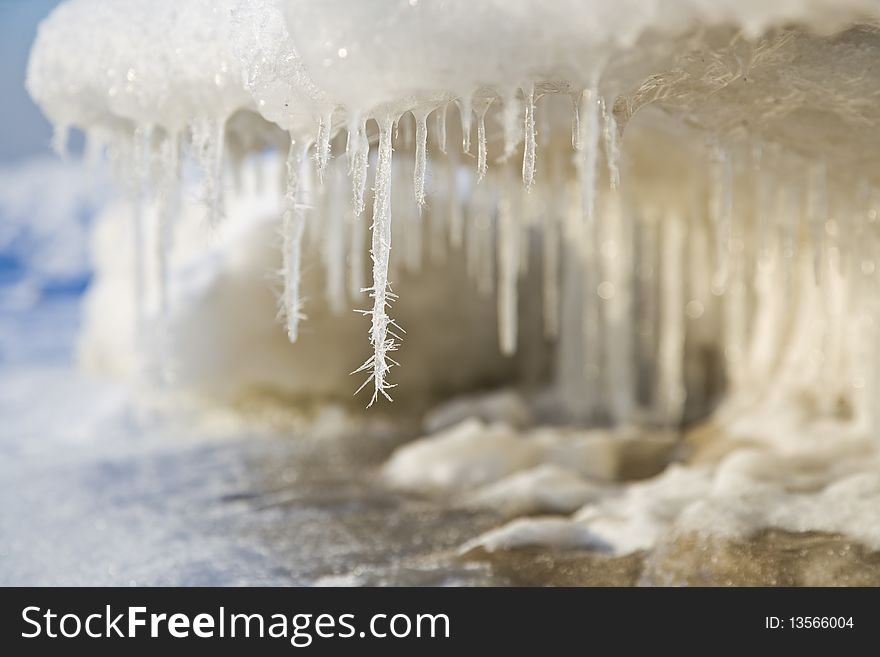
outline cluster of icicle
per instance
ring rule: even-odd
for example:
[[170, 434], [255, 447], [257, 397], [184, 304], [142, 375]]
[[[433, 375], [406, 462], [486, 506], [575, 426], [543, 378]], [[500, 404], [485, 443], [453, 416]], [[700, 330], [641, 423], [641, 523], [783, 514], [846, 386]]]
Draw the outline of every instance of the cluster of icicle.
[[[531, 85], [500, 98], [486, 92], [375, 119], [376, 135], [371, 134], [372, 123], [360, 118], [348, 123], [344, 134], [334, 139], [331, 115], [323, 117], [314, 142], [300, 145], [292, 138], [289, 161], [288, 209], [284, 222], [284, 310], [289, 338], [295, 340], [302, 315], [299, 266], [307, 205], [298, 199], [303, 165], [311, 152], [320, 185], [339, 185], [339, 176], [331, 166], [335, 144], [344, 145], [351, 188], [350, 209], [355, 222], [367, 205], [367, 183], [371, 160], [375, 170], [372, 191], [372, 285], [354, 292], [368, 292], [373, 308], [361, 311], [372, 320], [369, 334], [374, 353], [355, 373], [369, 372], [363, 387], [372, 383], [372, 403], [381, 395], [390, 400], [388, 375], [403, 331], [388, 314], [395, 295], [392, 290], [392, 245], [396, 233], [402, 236], [405, 267], [417, 270], [421, 261], [423, 222], [430, 222], [434, 232], [427, 241], [435, 255], [447, 241], [455, 249], [467, 242], [468, 269], [476, 278], [481, 291], [491, 293], [496, 275], [500, 350], [507, 355], [515, 353], [517, 341], [517, 282], [528, 266], [529, 228], [543, 223], [537, 214], [523, 219], [521, 209], [535, 183], [538, 140], [535, 85]], [[614, 117], [594, 88], [571, 95], [573, 159], [582, 192], [578, 221], [589, 227], [594, 221], [600, 149], [603, 143], [612, 189], [617, 187], [618, 132]], [[548, 335], [555, 337], [558, 330], [559, 304], [559, 243], [561, 227], [553, 220], [544, 225], [545, 312]], [[504, 150], [495, 157], [501, 163], [498, 173], [490, 175], [486, 117], [493, 104], [502, 115]], [[447, 120], [450, 106], [459, 114], [461, 145], [447, 143]], [[330, 283], [332, 308], [341, 306], [339, 283]], [[557, 184], [568, 175], [569, 161], [556, 162]], [[339, 235], [329, 231], [325, 254], [338, 249]], [[467, 157], [475, 158], [473, 176], [463, 175]], [[358, 258], [353, 254], [353, 278], [359, 279]], [[429, 131], [432, 151], [439, 155], [429, 168]], [[411, 168], [411, 183], [402, 185], [405, 168]], [[434, 184], [429, 200], [427, 181], [429, 172]], [[340, 275], [328, 272], [328, 281], [341, 281]], [[328, 192], [333, 198], [342, 191], [335, 187]], [[376, 141], [375, 157], [371, 158], [371, 143]], [[393, 159], [393, 142], [401, 153]], [[392, 224], [392, 207], [399, 221]], [[553, 196], [560, 191], [548, 185]], [[406, 193], [396, 192], [401, 185]]]
[[[422, 266], [423, 256], [442, 263], [448, 249], [464, 249], [467, 269], [480, 293], [496, 299], [500, 350], [509, 355], [517, 350], [518, 284], [529, 271], [541, 277], [545, 337], [560, 340], [562, 374], [589, 418], [612, 422], [645, 421], [674, 425], [682, 419], [686, 390], [701, 395], [713, 382], [688, 380], [686, 350], [718, 349], [735, 399], [762, 398], [796, 390], [821, 390], [816, 403], [865, 400], [851, 411], [873, 408], [866, 390], [877, 390], [873, 335], [877, 199], [867, 184], [849, 183], [836, 196], [822, 163], [804, 161], [775, 147], [749, 143], [710, 144], [689, 206], [651, 204], [639, 195], [639, 179], [621, 181], [619, 131], [611, 105], [592, 88], [574, 93], [551, 93], [543, 83], [500, 97], [486, 93], [371, 121], [356, 119], [337, 131], [327, 116], [312, 141], [291, 139], [287, 160], [287, 206], [283, 218], [283, 309], [288, 336], [295, 342], [304, 313], [300, 286], [302, 254], [309, 238], [320, 246], [329, 308], [339, 313], [365, 293], [372, 299], [369, 336], [374, 353], [356, 372], [366, 372], [374, 400], [389, 396], [389, 373], [402, 331], [388, 313], [395, 296], [390, 281]], [[180, 138], [137, 129], [126, 143], [137, 181], [158, 161], [160, 252], [166, 252], [179, 194]], [[205, 195], [214, 218], [222, 216], [222, 129], [190, 130], [190, 145], [206, 172]], [[372, 285], [364, 285], [365, 219], [372, 205]], [[500, 138], [489, 141], [487, 130], [500, 126]]]
[[[308, 217], [318, 215], [331, 309], [345, 308], [345, 259], [349, 253], [351, 298], [369, 295], [369, 337], [373, 352], [361, 368], [374, 400], [390, 397], [391, 371], [402, 331], [391, 317], [395, 268], [418, 268], [426, 245], [433, 259], [442, 259], [446, 246], [465, 249], [467, 266], [480, 291], [497, 299], [500, 350], [509, 355], [517, 349], [518, 282], [530, 269], [531, 246], [540, 235], [545, 333], [560, 340], [560, 375], [590, 412], [618, 422], [635, 418], [647, 403], [665, 423], [681, 418], [687, 384], [684, 356], [692, 334], [711, 333], [711, 347], [722, 337], [725, 365], [734, 387], [757, 390], [776, 377], [805, 380], [802, 363], [824, 362], [823, 373], [810, 369], [815, 380], [850, 400], [874, 376], [852, 344], [872, 346], [860, 333], [855, 343], [847, 319], [868, 312], [862, 278], [874, 276], [873, 259], [861, 251], [873, 243], [874, 201], [871, 190], [845, 190], [846, 208], [832, 208], [826, 172], [820, 164], [801, 164], [792, 156], [713, 146], [704, 178], [687, 208], [650, 203], [638, 194], [640, 182], [620, 180], [618, 130], [612, 99], [600, 97], [599, 74], [587, 75], [588, 84], [536, 81], [505, 89], [482, 87], [467, 95], [436, 94], [360, 110], [333, 103], [310, 78], [281, 21], [264, 18], [265, 2], [131, 2], [124, 5], [144, 15], [119, 16], [121, 4], [79, 0], [61, 6], [43, 27], [31, 60], [27, 85], [58, 127], [60, 145], [68, 124], [85, 129], [94, 152], [104, 147], [121, 168], [134, 204], [137, 299], [144, 298], [144, 198], [152, 188], [160, 207], [156, 239], [159, 267], [157, 317], [167, 313], [168, 256], [181, 195], [181, 156], [186, 148], [204, 171], [203, 193], [212, 223], [222, 218], [227, 138], [232, 134], [258, 136], [274, 123], [290, 134], [283, 233], [283, 313], [289, 338], [295, 342], [305, 310], [299, 282]], [[371, 202], [372, 284], [364, 284], [365, 212]], [[232, 5], [240, 22], [255, 17], [238, 35], [238, 53], [228, 33]], [[80, 48], [88, 67], [69, 55]], [[392, 258], [392, 243], [404, 257]], [[862, 331], [870, 321], [852, 323]]]

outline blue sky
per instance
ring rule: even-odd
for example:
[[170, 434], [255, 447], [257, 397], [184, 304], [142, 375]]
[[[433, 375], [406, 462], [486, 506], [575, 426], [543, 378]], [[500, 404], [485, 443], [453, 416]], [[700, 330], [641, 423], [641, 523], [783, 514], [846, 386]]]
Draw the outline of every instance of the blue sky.
[[25, 72], [29, 50], [34, 38], [39, 21], [49, 13], [60, 0], [0, 0], [0, 165], [13, 163], [41, 153], [48, 153], [51, 128], [37, 107], [33, 104], [24, 88]]

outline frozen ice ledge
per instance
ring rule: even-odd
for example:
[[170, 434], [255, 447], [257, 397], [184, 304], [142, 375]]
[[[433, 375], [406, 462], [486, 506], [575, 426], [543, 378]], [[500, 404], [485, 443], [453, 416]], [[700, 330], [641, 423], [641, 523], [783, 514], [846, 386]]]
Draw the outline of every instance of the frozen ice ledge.
[[[198, 163], [208, 220], [217, 231], [240, 206], [226, 182], [227, 172], [245, 169], [251, 155], [273, 149], [284, 153], [280, 306], [288, 337], [296, 342], [309, 309], [301, 275], [312, 244], [325, 271], [327, 304], [333, 314], [354, 306], [366, 316], [371, 353], [359, 369], [372, 401], [389, 396], [403, 330], [394, 318], [392, 280], [421, 268], [424, 253], [434, 262], [457, 256], [478, 294], [494, 299], [498, 350], [509, 358], [535, 337], [521, 326], [523, 298], [539, 298], [540, 340], [556, 344], [555, 378], [566, 406], [586, 419], [676, 426], [690, 403], [716, 386], [718, 357], [731, 404], [808, 397], [816, 408], [875, 427], [880, 398], [877, 287], [878, 197], [875, 187], [880, 138], [878, 2], [871, 0], [579, 0], [541, 1], [397, 0], [68, 0], [42, 22], [29, 64], [26, 86], [57, 129], [55, 144], [62, 151], [70, 127], [86, 132], [90, 154], [106, 152], [130, 201], [130, 262], [136, 333], [162, 342], [166, 318], [188, 299], [171, 288], [186, 287], [170, 262], [183, 212], [185, 163]], [[408, 332], [435, 330], [417, 319]], [[461, 345], [476, 338], [462, 328]]]

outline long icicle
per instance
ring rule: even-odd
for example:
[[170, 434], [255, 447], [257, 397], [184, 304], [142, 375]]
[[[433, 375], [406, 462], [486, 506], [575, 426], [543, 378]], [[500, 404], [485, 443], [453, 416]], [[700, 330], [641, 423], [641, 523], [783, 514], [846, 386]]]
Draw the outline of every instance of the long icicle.
[[469, 94], [456, 100], [460, 114], [462, 137], [462, 151], [467, 154], [470, 154], [471, 146], [472, 109], [472, 98]]
[[319, 180], [323, 184], [325, 171], [330, 158], [331, 148], [330, 142], [331, 138], [332, 122], [332, 112], [328, 112], [319, 119], [318, 133], [316, 139], [315, 158]]
[[601, 104], [601, 108], [603, 120], [603, 131], [605, 151], [609, 177], [609, 185], [612, 190], [618, 189], [620, 182], [619, 162], [620, 156], [620, 149], [618, 141], [618, 127], [612, 109], [607, 107], [606, 101], [602, 99]]
[[347, 148], [349, 172], [352, 182], [352, 203], [355, 216], [359, 216], [364, 210], [364, 201], [369, 160], [369, 144], [366, 133], [366, 120], [357, 115], [352, 118], [348, 126], [348, 137]]
[[308, 146], [305, 142], [299, 142], [292, 137], [287, 160], [287, 178], [286, 207], [283, 218], [283, 273], [284, 279], [283, 310], [285, 314], [288, 337], [291, 342], [296, 342], [298, 335], [298, 323], [303, 317], [301, 310], [302, 302], [300, 287], [302, 238], [305, 225], [305, 209], [301, 201], [302, 168]]
[[390, 368], [398, 364], [388, 355], [397, 350], [400, 337], [393, 331], [402, 329], [388, 316], [387, 311], [395, 297], [391, 290], [388, 273], [391, 245], [391, 195], [392, 173], [392, 135], [393, 119], [390, 115], [381, 118], [374, 196], [371, 257], [373, 264], [373, 283], [369, 291], [374, 301], [372, 310], [359, 311], [371, 317], [370, 340], [374, 353], [354, 373], [369, 371], [370, 375], [355, 394], [373, 381], [373, 393], [369, 406], [373, 405], [380, 395], [392, 402], [387, 390], [395, 386], [386, 381]]
[[413, 182], [415, 199], [418, 207], [419, 214], [421, 214], [426, 202], [425, 193], [425, 184], [427, 164], [427, 118], [429, 111], [422, 109], [418, 109], [412, 111], [416, 124], [416, 142], [414, 176]]
[[437, 144], [439, 149], [443, 154], [447, 154], [447, 129], [446, 125], [447, 119], [447, 113], [448, 103], [444, 103], [437, 111], [435, 116], [436, 124]]
[[579, 110], [581, 135], [580, 140], [580, 150], [576, 159], [576, 165], [578, 170], [581, 188], [581, 195], [584, 220], [588, 223], [592, 223], [595, 211], [595, 205], [599, 133], [599, 108], [597, 86], [595, 78], [590, 87], [582, 93], [580, 100], [581, 105]]
[[487, 149], [487, 141], [485, 121], [486, 114], [492, 102], [491, 97], [483, 102], [475, 109], [478, 117], [478, 147], [477, 170], [477, 183], [481, 182], [485, 177], [488, 170]]
[[536, 159], [536, 147], [537, 139], [535, 117], [535, 101], [534, 97], [535, 93], [534, 84], [530, 84], [522, 90], [525, 101], [524, 124], [524, 144], [522, 168], [522, 177], [527, 191], [530, 191], [534, 183]]

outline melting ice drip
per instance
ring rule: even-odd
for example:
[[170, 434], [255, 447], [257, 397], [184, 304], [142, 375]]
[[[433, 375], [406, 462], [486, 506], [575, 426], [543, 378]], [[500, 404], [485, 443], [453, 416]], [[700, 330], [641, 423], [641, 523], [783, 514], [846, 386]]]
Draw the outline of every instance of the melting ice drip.
[[[279, 142], [269, 121], [289, 135], [281, 304], [288, 337], [295, 342], [307, 309], [301, 291], [302, 248], [309, 215], [319, 215], [329, 305], [336, 311], [346, 308], [346, 255], [351, 298], [368, 294], [372, 354], [356, 372], [366, 374], [372, 404], [381, 396], [390, 400], [391, 374], [403, 330], [393, 319], [393, 282], [403, 269], [418, 270], [426, 246], [432, 259], [441, 261], [447, 247], [465, 250], [467, 269], [480, 293], [496, 298], [499, 350], [512, 356], [518, 345], [518, 296], [522, 277], [541, 272], [545, 337], [558, 341], [558, 371], [562, 392], [588, 418], [614, 422], [647, 421], [676, 426], [683, 418], [687, 394], [697, 397], [712, 386], [706, 365], [715, 350], [722, 355], [733, 401], [772, 395], [812, 394], [814, 401], [863, 418], [877, 411], [877, 310], [871, 286], [876, 284], [877, 196], [866, 180], [834, 180], [823, 161], [727, 132], [700, 152], [697, 166], [678, 177], [684, 193], [653, 195], [656, 175], [641, 171], [643, 146], [627, 150], [621, 139], [637, 103], [651, 88], [651, 78], [631, 96], [620, 95], [609, 53], [632, 44], [647, 26], [632, 26], [618, 39], [593, 40], [591, 66], [573, 71], [566, 57], [554, 76], [523, 75], [514, 83], [445, 85], [442, 73], [435, 88], [467, 88], [467, 92], [375, 92], [361, 80], [349, 97], [330, 76], [336, 66], [354, 56], [354, 49], [328, 37], [304, 56], [295, 46], [292, 15], [322, 10], [279, 0], [99, 3], [92, 0], [75, 0], [60, 7], [42, 27], [29, 69], [29, 89], [64, 134], [70, 124], [85, 130], [91, 144], [105, 145], [122, 170], [136, 208], [140, 208], [151, 171], [159, 201], [157, 317], [167, 313], [167, 257], [180, 198], [181, 153], [185, 145], [204, 171], [203, 193], [211, 222], [222, 221], [227, 141], [251, 139], [250, 151]], [[135, 211], [136, 299], [144, 297], [144, 213]], [[371, 202], [372, 284], [362, 283], [365, 213]], [[768, 15], [750, 27], [757, 34], [789, 15]], [[69, 55], [87, 39], [86, 66]], [[676, 34], [692, 23], [685, 1]], [[587, 3], [601, 16], [604, 3]], [[140, 306], [141, 327], [150, 313]]]

